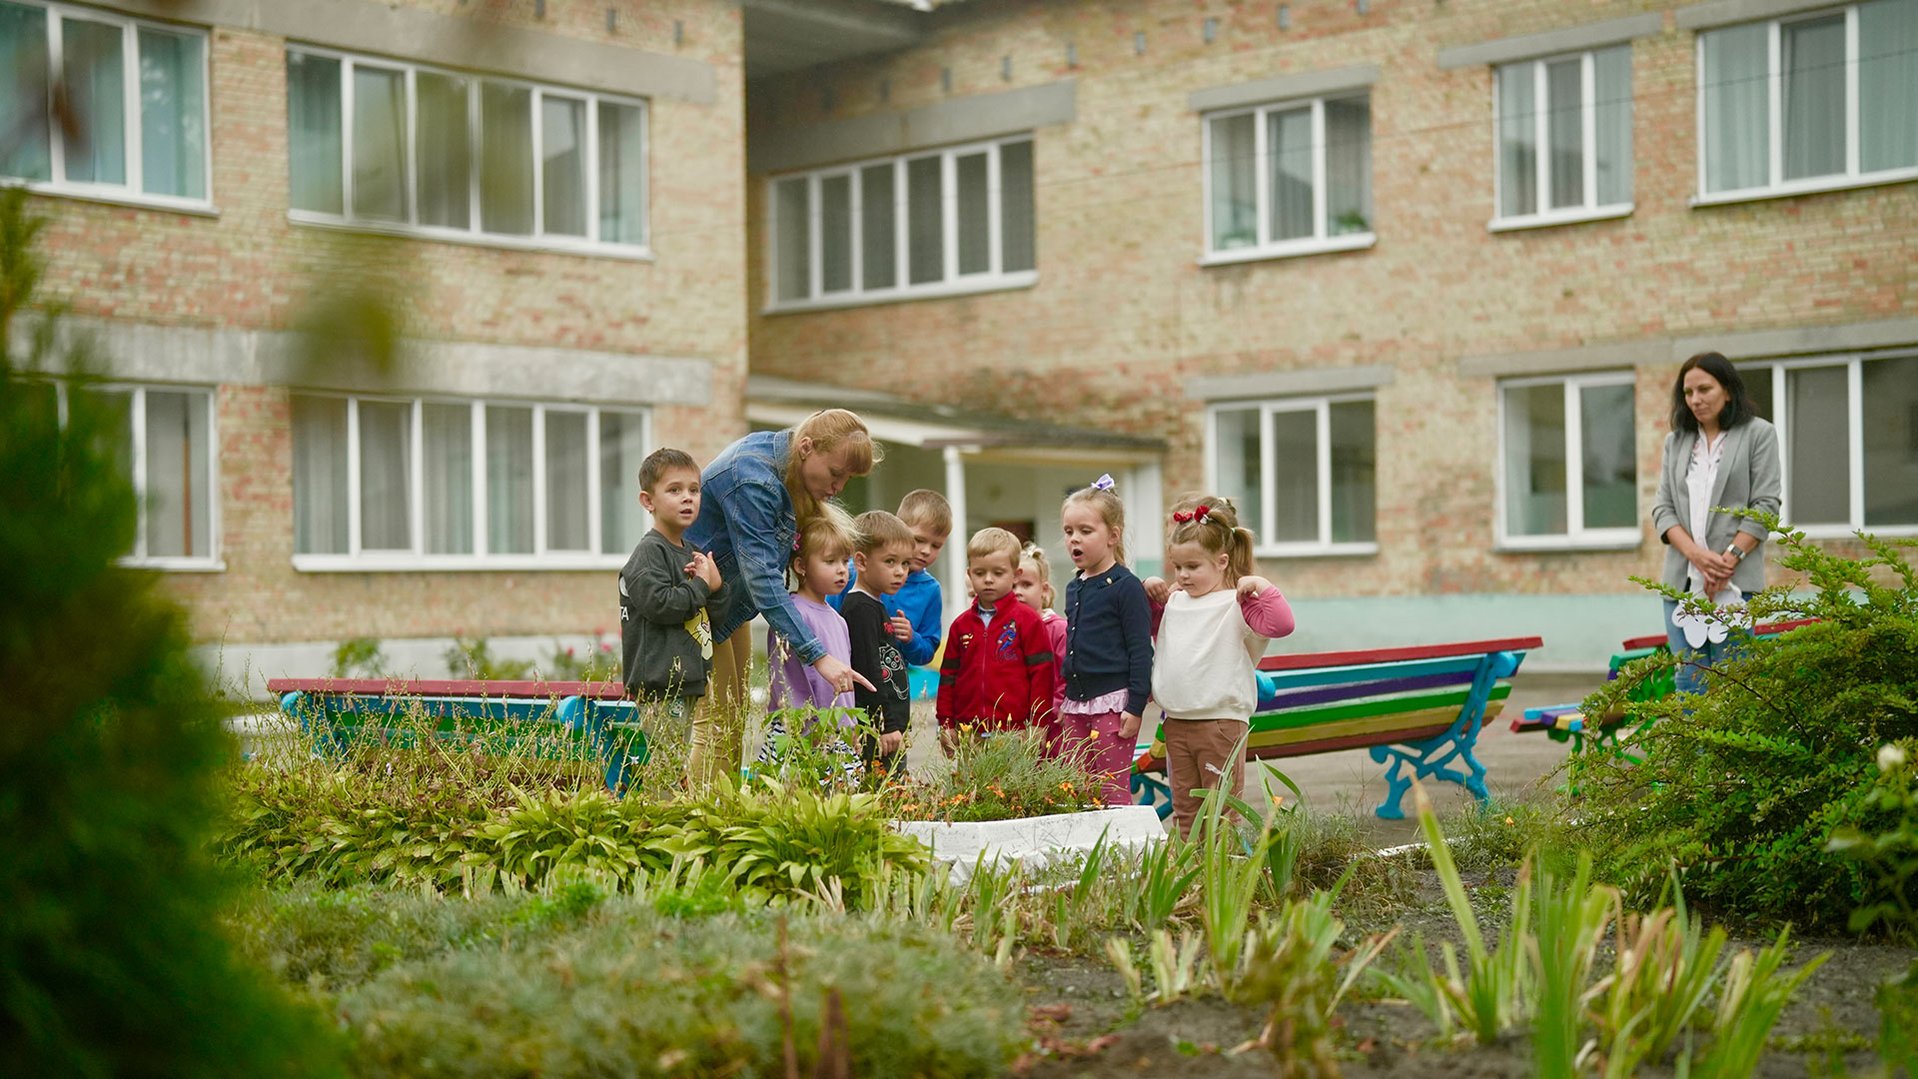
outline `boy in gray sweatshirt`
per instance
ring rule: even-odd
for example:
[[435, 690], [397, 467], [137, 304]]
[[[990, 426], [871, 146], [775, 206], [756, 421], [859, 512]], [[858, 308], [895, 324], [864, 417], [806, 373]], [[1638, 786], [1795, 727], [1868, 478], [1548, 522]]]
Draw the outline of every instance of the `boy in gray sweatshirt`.
[[653, 517], [653, 526], [638, 544], [619, 575], [623, 683], [638, 701], [665, 705], [666, 714], [678, 720], [689, 716], [692, 704], [705, 695], [713, 647], [708, 608], [719, 596], [722, 583], [713, 558], [684, 544], [683, 535], [699, 514], [701, 474], [694, 460], [680, 449], [660, 448], [644, 459], [638, 474], [640, 503]]

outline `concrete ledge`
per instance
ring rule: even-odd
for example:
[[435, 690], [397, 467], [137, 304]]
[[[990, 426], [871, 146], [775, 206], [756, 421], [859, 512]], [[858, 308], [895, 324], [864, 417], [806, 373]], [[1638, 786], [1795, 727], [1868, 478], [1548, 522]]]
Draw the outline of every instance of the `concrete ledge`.
[[1076, 80], [1066, 80], [996, 93], [957, 98], [903, 111], [872, 114], [823, 123], [771, 129], [748, 137], [748, 171], [757, 175], [908, 152], [914, 150], [1028, 131], [1041, 127], [1074, 122], [1076, 115]]
[[1437, 64], [1442, 69], [1488, 66], [1562, 53], [1612, 46], [1659, 33], [1663, 27], [1663, 13], [1649, 12], [1600, 22], [1442, 49], [1437, 51]]
[[1188, 109], [1204, 112], [1290, 99], [1314, 97], [1368, 88], [1380, 80], [1380, 66], [1374, 62], [1334, 69], [1285, 75], [1193, 91], [1188, 98]]
[[1500, 377], [1662, 365], [1671, 362], [1671, 341], [1667, 338], [1650, 338], [1630, 342], [1608, 343], [1568, 348], [1467, 356], [1459, 359], [1459, 374], [1463, 377]]
[[894, 830], [918, 839], [929, 847], [935, 862], [948, 865], [953, 884], [966, 883], [977, 865], [997, 866], [1010, 862], [1032, 870], [1088, 851], [1103, 838], [1108, 848], [1136, 849], [1167, 834], [1156, 812], [1151, 806], [1131, 805], [1100, 810], [1003, 821], [977, 822], [893, 821]]
[[1213, 401], [1282, 396], [1292, 396], [1360, 391], [1390, 384], [1396, 375], [1392, 366], [1383, 364], [1339, 367], [1329, 367], [1218, 376], [1200, 376], [1188, 378], [1185, 383], [1185, 394], [1188, 399]]
[[1675, 13], [1676, 23], [1680, 29], [1697, 31], [1833, 7], [1831, 0], [1713, 0], [1709, 2], [1678, 8]]
[[701, 105], [717, 101], [717, 76], [712, 66], [697, 60], [600, 43], [488, 22], [475, 17], [448, 15], [367, 0], [106, 0], [105, 6], [138, 15], [211, 26], [239, 28], [345, 50], [553, 82], [569, 86], [644, 97], [672, 97]]
[[1536, 350], [1464, 356], [1458, 362], [1461, 377], [1502, 377], [1638, 367], [1675, 365], [1700, 352], [1717, 351], [1734, 360], [1753, 360], [1787, 356], [1850, 352], [1918, 345], [1918, 318], [1898, 318], [1867, 322], [1688, 335], [1676, 337], [1663, 336], [1558, 349]]
[[[62, 340], [90, 340], [107, 377], [129, 381], [218, 385], [296, 385], [304, 388], [370, 392], [422, 392], [474, 398], [504, 397], [585, 402], [710, 405], [715, 364], [706, 359], [625, 354], [605, 351], [468, 342], [410, 341], [402, 343], [401, 364], [383, 375], [362, 364], [342, 363], [320, 371], [305, 369], [299, 358], [303, 341], [295, 333], [169, 326], [70, 316], [59, 325]], [[23, 321], [14, 325], [15, 348], [23, 351], [33, 329]]]

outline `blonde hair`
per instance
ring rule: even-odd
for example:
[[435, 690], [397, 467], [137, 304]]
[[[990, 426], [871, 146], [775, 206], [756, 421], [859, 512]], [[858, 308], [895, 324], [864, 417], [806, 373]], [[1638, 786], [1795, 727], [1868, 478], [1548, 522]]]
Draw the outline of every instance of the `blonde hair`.
[[1045, 607], [1051, 607], [1056, 599], [1056, 592], [1051, 582], [1049, 560], [1043, 548], [1036, 543], [1028, 542], [1022, 550], [1016, 568], [1021, 570], [1030, 566], [1043, 589]]
[[1227, 554], [1226, 578], [1228, 583], [1235, 583], [1241, 577], [1253, 575], [1256, 571], [1253, 555], [1254, 536], [1251, 530], [1239, 524], [1235, 506], [1228, 497], [1193, 494], [1182, 497], [1174, 506], [1167, 541], [1168, 546], [1185, 543], [1196, 543], [1210, 554]]
[[861, 514], [852, 521], [858, 533], [856, 553], [869, 555], [876, 551], [895, 546], [911, 549], [915, 542], [911, 528], [895, 514], [881, 510], [873, 510]]
[[953, 525], [950, 503], [941, 493], [928, 489], [915, 489], [904, 496], [899, 504], [896, 516], [909, 526], [919, 526], [929, 532], [950, 535]]
[[796, 521], [802, 531], [820, 510], [821, 502], [806, 489], [800, 473], [805, 457], [798, 451], [801, 440], [811, 440], [810, 453], [831, 453], [843, 445], [852, 449], [847, 462], [850, 475], [865, 475], [884, 458], [883, 451], [872, 439], [862, 419], [849, 410], [835, 408], [816, 411], [791, 429], [788, 444], [784, 483], [794, 507]]
[[1013, 533], [999, 527], [987, 527], [973, 534], [967, 545], [968, 561], [1005, 554], [1016, 571], [1022, 551], [1020, 541]]
[[1066, 498], [1062, 506], [1062, 512], [1076, 503], [1089, 503], [1114, 535], [1113, 550], [1115, 561], [1122, 565], [1129, 564], [1124, 541], [1125, 517], [1123, 502], [1115, 492], [1108, 487], [1087, 486], [1071, 492]]
[[798, 534], [797, 547], [791, 558], [791, 568], [796, 579], [800, 574], [799, 568], [805, 560], [816, 556], [850, 558], [860, 543], [860, 535], [851, 516], [834, 502], [821, 503], [814, 516], [802, 526]]

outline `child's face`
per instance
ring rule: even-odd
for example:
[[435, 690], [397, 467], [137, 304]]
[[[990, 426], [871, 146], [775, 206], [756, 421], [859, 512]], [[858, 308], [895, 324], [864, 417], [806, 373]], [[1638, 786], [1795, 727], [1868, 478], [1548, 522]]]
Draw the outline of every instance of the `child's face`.
[[1043, 611], [1046, 607], [1046, 597], [1047, 585], [1040, 577], [1035, 566], [1030, 562], [1022, 561], [1016, 572], [1013, 585], [1013, 593], [1019, 600], [1035, 610]]
[[889, 595], [897, 591], [904, 583], [912, 568], [914, 549], [906, 544], [896, 544], [875, 549], [871, 552], [856, 554], [854, 560], [859, 580], [878, 594]]
[[1193, 597], [1202, 596], [1217, 590], [1224, 584], [1228, 555], [1224, 552], [1212, 553], [1195, 540], [1171, 545], [1167, 551], [1167, 565], [1173, 574], [1178, 588]]
[[914, 571], [924, 570], [934, 562], [948, 540], [949, 533], [935, 530], [923, 525], [911, 525], [914, 539], [910, 569]]
[[682, 532], [691, 526], [698, 516], [701, 503], [701, 475], [695, 468], [669, 469], [659, 477], [651, 490], [642, 490], [639, 495], [640, 505], [651, 514], [657, 524], [669, 530]]
[[1062, 526], [1069, 555], [1075, 567], [1083, 571], [1103, 567], [1112, 559], [1118, 538], [1095, 507], [1087, 501], [1069, 503], [1062, 512]]
[[849, 559], [844, 551], [825, 551], [805, 554], [795, 559], [795, 570], [801, 590], [811, 593], [817, 598], [835, 595], [844, 590], [849, 579]]
[[982, 606], [993, 606], [1011, 592], [1015, 573], [1012, 557], [1003, 553], [968, 560], [968, 578], [975, 597]]

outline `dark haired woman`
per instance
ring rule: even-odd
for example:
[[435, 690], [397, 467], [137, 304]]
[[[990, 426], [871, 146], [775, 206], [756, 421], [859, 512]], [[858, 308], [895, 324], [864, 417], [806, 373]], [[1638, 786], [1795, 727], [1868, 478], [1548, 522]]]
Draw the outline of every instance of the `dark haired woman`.
[[[1726, 603], [1765, 587], [1762, 547], [1769, 533], [1762, 524], [1729, 513], [1743, 508], [1777, 514], [1781, 498], [1780, 446], [1775, 428], [1756, 414], [1737, 369], [1720, 353], [1708, 352], [1693, 356], [1682, 365], [1672, 391], [1672, 431], [1664, 441], [1662, 466], [1653, 513], [1654, 527], [1667, 548], [1661, 581], [1667, 586]], [[1729, 642], [1723, 629], [1678, 617], [1678, 603], [1665, 600], [1665, 624], [1672, 652], [1683, 660], [1675, 673], [1679, 691], [1702, 692], [1700, 672], [1726, 658]]]

